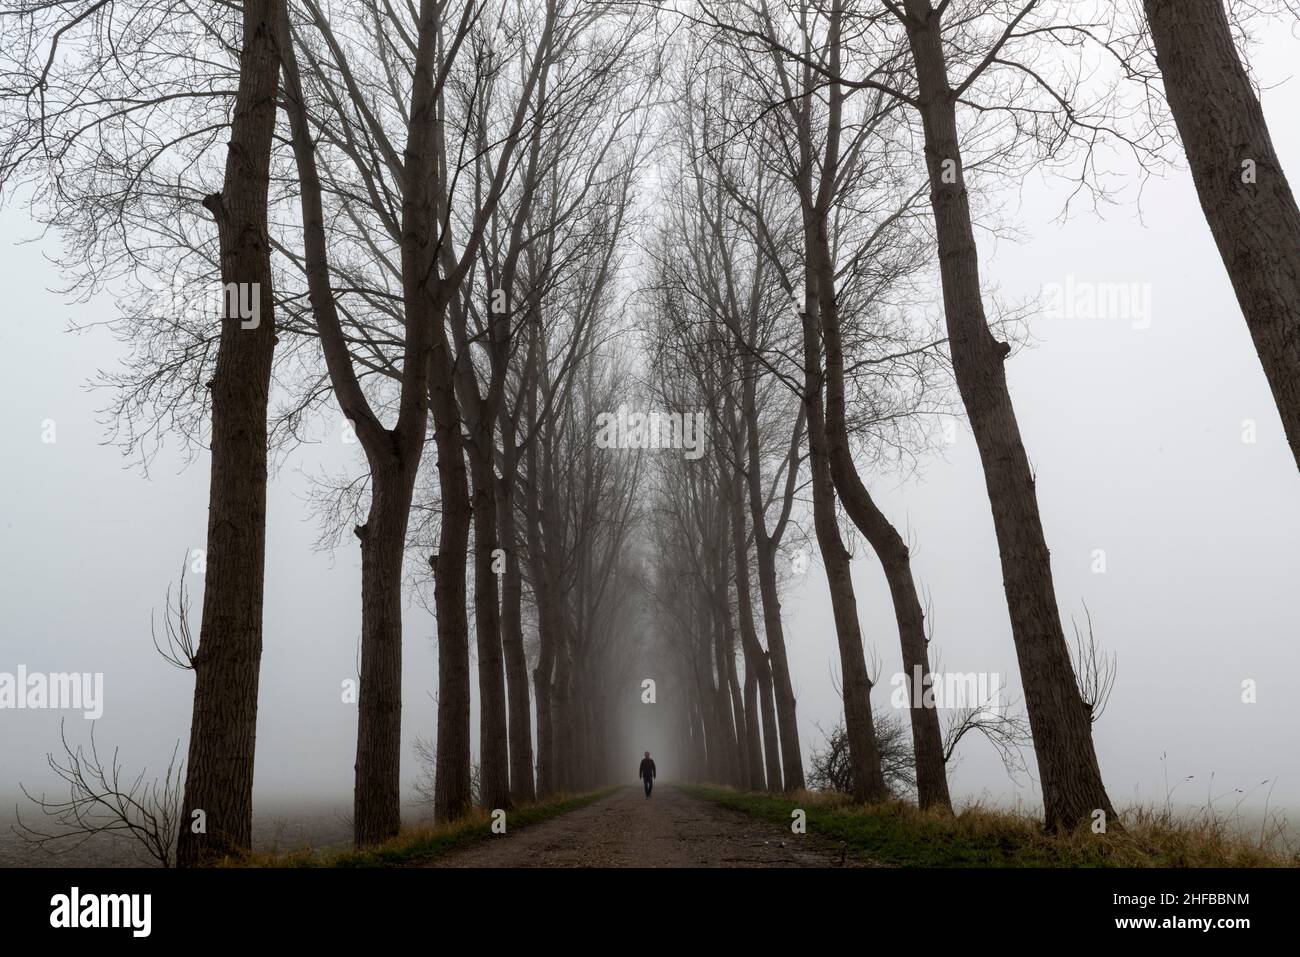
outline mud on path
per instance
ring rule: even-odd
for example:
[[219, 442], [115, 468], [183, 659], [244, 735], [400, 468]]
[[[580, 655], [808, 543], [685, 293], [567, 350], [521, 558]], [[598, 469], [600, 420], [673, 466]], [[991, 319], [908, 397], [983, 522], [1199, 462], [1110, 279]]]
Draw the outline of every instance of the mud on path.
[[[796, 835], [784, 828], [691, 796], [667, 785], [656, 787], [651, 798], [645, 799], [641, 788], [627, 788], [577, 810], [446, 855], [429, 865], [436, 867], [698, 867], [822, 867], [842, 865], [840, 845], [811, 834]], [[861, 866], [866, 863], [848, 854], [842, 866]]]

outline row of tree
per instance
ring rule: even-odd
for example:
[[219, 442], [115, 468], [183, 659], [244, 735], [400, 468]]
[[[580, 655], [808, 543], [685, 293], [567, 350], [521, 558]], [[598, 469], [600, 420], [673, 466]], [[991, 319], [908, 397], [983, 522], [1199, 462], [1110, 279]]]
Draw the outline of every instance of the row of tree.
[[[1295, 283], [1300, 222], [1220, 1], [1145, 4], [1144, 17], [1113, 4], [982, 3], [698, 4], [691, 19], [701, 32], [678, 81], [677, 165], [655, 259], [652, 345], [656, 386], [669, 407], [710, 409], [713, 468], [668, 470], [659, 568], [676, 571], [660, 607], [687, 586], [695, 599], [673, 620], [699, 688], [689, 728], [698, 768], [745, 786], [800, 786], [803, 777], [772, 556], [790, 517], [805, 447], [814, 531], [828, 582], [839, 650], [848, 763], [855, 798], [876, 801], [888, 794], [840, 510], [878, 558], [893, 602], [905, 674], [932, 674], [928, 630], [905, 539], [873, 500], [856, 462], [915, 445], [914, 420], [944, 408], [934, 389], [936, 360], [948, 362], [983, 465], [1048, 828], [1069, 829], [1099, 811], [1114, 819], [1090, 733], [1114, 676], [1090, 637], [1072, 651], [1064, 633], [1030, 466], [1004, 373], [1015, 315], [987, 316], [969, 187], [980, 176], [1074, 161], [1087, 184], [1102, 140], [1122, 143], [1146, 168], [1165, 144], [1161, 117], [1126, 112], [1126, 84], [1163, 79], [1202, 201], [1300, 463], [1294, 419], [1300, 299]], [[922, 807], [951, 808], [946, 767], [962, 734], [979, 729], [1000, 749], [1017, 738], [1017, 725], [979, 709], [954, 715], [946, 730], [908, 682], [915, 788]], [[942, 286], [943, 331], [918, 322], [918, 275], [933, 267]], [[1119, 67], [1109, 86], [1092, 74], [1100, 55]], [[767, 653], [757, 638], [754, 577], [763, 606]], [[738, 631], [744, 664], [743, 691], [735, 666]], [[918, 151], [927, 175], [913, 173]]]

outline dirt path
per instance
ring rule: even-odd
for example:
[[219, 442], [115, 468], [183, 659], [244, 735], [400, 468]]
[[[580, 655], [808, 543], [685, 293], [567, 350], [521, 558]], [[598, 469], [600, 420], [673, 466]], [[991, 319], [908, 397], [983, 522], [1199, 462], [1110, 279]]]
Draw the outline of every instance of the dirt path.
[[[840, 846], [814, 836], [792, 834], [789, 830], [688, 795], [670, 786], [659, 786], [648, 801], [639, 788], [627, 788], [571, 813], [488, 840], [439, 859], [432, 867], [818, 867], [840, 865]], [[848, 855], [846, 866], [860, 866], [863, 862]]]

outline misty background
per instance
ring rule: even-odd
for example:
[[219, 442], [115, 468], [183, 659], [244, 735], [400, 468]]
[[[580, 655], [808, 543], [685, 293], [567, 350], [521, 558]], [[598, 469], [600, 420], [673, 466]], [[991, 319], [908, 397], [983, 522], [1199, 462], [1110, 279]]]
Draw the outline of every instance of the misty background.
[[[1267, 806], [1300, 820], [1300, 700], [1294, 689], [1300, 670], [1300, 483], [1273, 401], [1189, 177], [1181, 168], [1140, 186], [1141, 201], [1058, 217], [1073, 184], [1034, 176], [993, 200], [1019, 240], [980, 235], [985, 279], [1009, 302], [1033, 299], [1049, 283], [1139, 283], [1151, 289], [1149, 328], [1130, 318], [1033, 318], [1034, 344], [1008, 360], [1009, 383], [1033, 465], [1061, 610], [1083, 622], [1085, 602], [1101, 647], [1119, 659], [1110, 705], [1094, 730], [1103, 776], [1117, 805], [1172, 802], [1255, 818]], [[115, 315], [110, 295], [70, 304], [47, 257], [58, 250], [58, 236], [43, 236], [18, 202], [0, 212], [0, 277], [7, 305], [0, 327], [0, 672], [103, 672], [105, 708], [95, 734], [102, 748], [118, 748], [126, 771], [163, 773], [178, 739], [184, 756], [194, 679], [158, 657], [149, 634], [185, 564], [196, 628], [203, 579], [188, 571], [191, 551], [205, 547], [209, 459], [169, 441], [144, 472], [109, 444], [98, 413], [108, 397], [85, 388], [100, 369], [113, 369], [124, 350], [99, 324]], [[333, 551], [319, 551], [308, 476], [357, 466], [361, 446], [348, 443], [336, 417], [317, 425], [318, 441], [278, 455], [269, 498], [265, 631], [259, 704], [255, 813], [305, 804], [350, 809], [356, 734], [356, 706], [342, 702], [341, 683], [356, 676], [360, 627], [360, 552], [351, 535]], [[1019, 698], [1019, 682], [990, 515], [974, 441], [961, 422], [954, 441], [910, 473], [864, 472], [874, 496], [912, 544], [914, 572], [931, 597], [930, 618], [943, 670], [998, 672]], [[836, 642], [825, 581], [815, 557], [805, 574], [791, 580], [782, 600], [805, 754], [839, 721]], [[57, 793], [45, 754], [58, 750], [61, 718], [74, 745], [88, 741], [90, 725], [78, 712], [0, 710], [0, 821], [7, 824], [22, 785]], [[412, 802], [421, 769], [412, 744], [435, 733], [436, 650], [433, 615], [411, 596], [405, 611], [403, 783]], [[1250, 51], [1277, 149], [1288, 171], [1300, 170], [1300, 85], [1290, 74], [1297, 38], [1275, 32]], [[869, 658], [881, 662], [873, 704], [888, 709], [891, 676], [901, 669], [892, 605], [877, 562], [859, 542], [853, 571]], [[1034, 782], [1010, 780], [991, 746], [971, 736], [950, 771], [954, 800], [1037, 804]], [[647, 714], [646, 734], [623, 742], [630, 784], [642, 750], [653, 750], [663, 780], [679, 776]], [[1242, 681], [1256, 682], [1257, 703], [1242, 703]], [[56, 442], [41, 442], [45, 419], [55, 422]], [[1255, 442], [1242, 441], [1246, 420], [1254, 420]], [[1105, 574], [1093, 572], [1098, 548], [1105, 552]]]

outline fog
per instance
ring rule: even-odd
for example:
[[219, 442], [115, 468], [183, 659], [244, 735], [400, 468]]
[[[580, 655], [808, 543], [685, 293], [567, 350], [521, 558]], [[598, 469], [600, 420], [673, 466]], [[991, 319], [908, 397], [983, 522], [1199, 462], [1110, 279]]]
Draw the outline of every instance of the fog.
[[[1146, 182], [1140, 202], [1057, 220], [1071, 184], [1033, 177], [1000, 200], [1022, 241], [981, 237], [986, 277], [1010, 301], [1034, 298], [1045, 283], [1146, 283], [1152, 299], [1149, 327], [1131, 317], [1033, 319], [1035, 342], [1008, 361], [1011, 390], [1034, 468], [1060, 605], [1082, 623], [1086, 604], [1099, 642], [1119, 663], [1114, 693], [1094, 733], [1104, 778], [1116, 804], [1173, 802], [1255, 812], [1267, 806], [1300, 816], [1300, 702], [1293, 685], [1300, 668], [1300, 482], [1263, 374], [1187, 173]], [[109, 295], [69, 304], [50, 260], [59, 238], [40, 234], [19, 203], [0, 214], [0, 276], [8, 304], [0, 330], [0, 435], [3, 439], [0, 671], [104, 673], [104, 711], [94, 733], [131, 770], [161, 771], [188, 731], [193, 677], [164, 663], [152, 646], [149, 628], [192, 550], [205, 547], [208, 459], [168, 441], [145, 473], [105, 441], [98, 413], [106, 397], [85, 387], [99, 369], [112, 369], [122, 349], [97, 323], [113, 314]], [[360, 447], [343, 443], [336, 423], [322, 422], [315, 442], [281, 455], [271, 488], [255, 797], [260, 809], [301, 801], [351, 802], [357, 714], [339, 691], [356, 674], [360, 625], [360, 552], [351, 536], [333, 551], [315, 550], [320, 528], [307, 495], [310, 475], [357, 465]], [[912, 472], [865, 475], [883, 510], [907, 529], [917, 576], [931, 596], [935, 643], [946, 670], [998, 672], [1015, 693], [1019, 683], [990, 515], [974, 441], [961, 423], [952, 442]], [[825, 581], [815, 560], [782, 596], [804, 753], [839, 719], [836, 643]], [[12, 806], [20, 782], [35, 792], [57, 786], [45, 754], [58, 750], [61, 719], [73, 744], [88, 740], [89, 724], [78, 711], [4, 710], [0, 712], [0, 791]], [[403, 779], [416, 814], [414, 737], [434, 735], [437, 663], [432, 614], [412, 595], [405, 606]], [[1272, 37], [1253, 53], [1275, 142], [1287, 170], [1300, 171], [1300, 84], [1287, 76], [1291, 37]], [[865, 640], [880, 662], [875, 705], [887, 708], [890, 676], [902, 669], [890, 598], [877, 563], [859, 543], [854, 571]], [[663, 779], [678, 777], [676, 745], [663, 714], [674, 694], [660, 683], [655, 705], [629, 698], [617, 733], [631, 783], [642, 751], [652, 751]], [[956, 802], [1038, 803], [1032, 780], [1011, 781], [990, 746], [969, 738], [951, 775]], [[197, 627], [201, 578], [187, 572]], [[1256, 682], [1257, 701], [1242, 702], [1246, 680]]]

